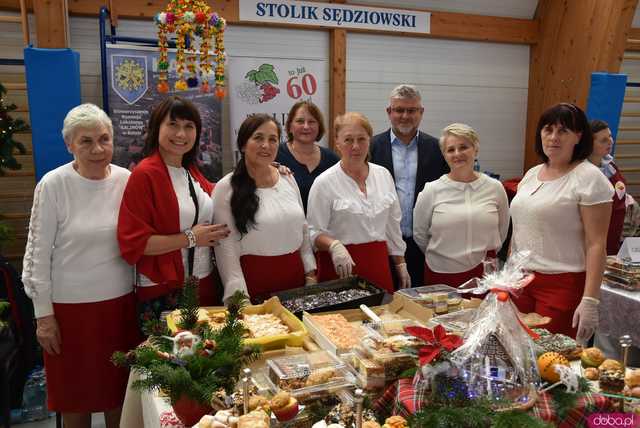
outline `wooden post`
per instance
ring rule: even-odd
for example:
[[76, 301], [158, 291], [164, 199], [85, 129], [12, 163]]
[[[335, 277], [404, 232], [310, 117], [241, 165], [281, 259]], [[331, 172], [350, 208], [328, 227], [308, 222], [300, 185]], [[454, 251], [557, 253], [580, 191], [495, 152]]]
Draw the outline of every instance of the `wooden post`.
[[573, 102], [585, 110], [589, 90], [592, 72], [601, 71], [615, 73], [619, 71], [627, 39], [638, 0], [539, 0], [535, 18], [539, 24], [538, 44], [531, 46], [526, 138], [524, 166], [525, 171], [540, 162], [534, 150], [537, 121], [545, 109], [559, 102]]
[[37, 46], [41, 48], [65, 48], [69, 47], [69, 34], [68, 13], [67, 0], [33, 0], [36, 24]]
[[[338, 29], [330, 29], [330, 36], [329, 58], [330, 62], [330, 91], [329, 114], [325, 119], [328, 130], [328, 143], [330, 148], [335, 150], [335, 136], [333, 130], [333, 122], [336, 117], [346, 113], [346, 30]], [[338, 3], [342, 4], [346, 2], [345, 0], [333, 0], [332, 3]]]
[[325, 118], [327, 126], [329, 130], [329, 147], [334, 148], [335, 136], [333, 130], [333, 122], [336, 117], [345, 113], [346, 109], [346, 30], [338, 29], [332, 29], [330, 32], [330, 91], [329, 116]]

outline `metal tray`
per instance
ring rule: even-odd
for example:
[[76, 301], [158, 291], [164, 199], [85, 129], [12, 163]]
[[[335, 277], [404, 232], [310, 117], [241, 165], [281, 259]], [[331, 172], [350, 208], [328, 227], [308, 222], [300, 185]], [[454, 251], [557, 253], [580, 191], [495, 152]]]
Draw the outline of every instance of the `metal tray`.
[[336, 304], [332, 304], [323, 306], [314, 305], [313, 307], [296, 311], [292, 311], [300, 320], [304, 311], [311, 313], [320, 312], [329, 312], [347, 309], [358, 309], [362, 303], [368, 306], [380, 306], [384, 297], [385, 291], [362, 277], [356, 276], [324, 282], [309, 286], [273, 293], [274, 296], [278, 297], [285, 308], [288, 308], [287, 301], [299, 298], [316, 295], [322, 292], [329, 291], [338, 292], [351, 289], [357, 289], [371, 291], [371, 295]]

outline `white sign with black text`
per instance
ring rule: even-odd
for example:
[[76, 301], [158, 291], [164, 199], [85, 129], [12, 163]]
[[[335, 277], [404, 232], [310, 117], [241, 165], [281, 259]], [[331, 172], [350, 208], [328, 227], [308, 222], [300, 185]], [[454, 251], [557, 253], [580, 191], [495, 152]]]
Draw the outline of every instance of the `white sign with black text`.
[[333, 27], [348, 29], [359, 29], [417, 33], [430, 33], [430, 12], [368, 7], [353, 5], [283, 0], [262, 1], [254, 0], [239, 0], [239, 15], [240, 21], [269, 22], [275, 23]]

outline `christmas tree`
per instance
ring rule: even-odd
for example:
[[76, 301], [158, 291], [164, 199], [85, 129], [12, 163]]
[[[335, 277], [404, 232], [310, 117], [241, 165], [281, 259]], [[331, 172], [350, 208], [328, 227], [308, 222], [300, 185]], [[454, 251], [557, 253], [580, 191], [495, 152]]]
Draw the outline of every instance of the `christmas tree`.
[[16, 159], [13, 154], [17, 151], [21, 154], [26, 154], [26, 149], [24, 145], [13, 138], [15, 133], [21, 132], [29, 129], [28, 125], [21, 119], [13, 119], [8, 113], [17, 109], [16, 104], [5, 104], [5, 96], [7, 91], [4, 86], [0, 83], [0, 176], [5, 174], [5, 169], [17, 170], [21, 168], [21, 164]]

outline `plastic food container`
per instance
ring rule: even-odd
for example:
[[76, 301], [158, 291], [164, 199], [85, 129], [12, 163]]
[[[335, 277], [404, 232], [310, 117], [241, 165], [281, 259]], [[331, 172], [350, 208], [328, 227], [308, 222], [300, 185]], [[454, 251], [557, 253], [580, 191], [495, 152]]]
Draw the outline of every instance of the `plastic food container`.
[[[362, 326], [357, 325], [350, 323], [345, 324], [345, 328], [340, 330], [338, 333], [349, 339], [353, 339], [353, 343], [348, 346], [339, 344], [334, 341], [322, 326], [314, 319], [314, 315], [304, 312], [303, 315], [303, 322], [309, 334], [321, 348], [335, 355], [352, 352], [353, 349], [359, 344], [360, 340], [366, 333]], [[318, 314], [319, 317], [325, 317], [328, 315], [335, 316], [338, 314]]]
[[285, 356], [267, 360], [267, 373], [274, 392], [280, 390], [288, 391], [299, 401], [303, 403], [330, 395], [340, 390], [354, 386], [355, 382], [355, 377], [347, 368], [345, 363], [324, 350], [315, 352]]
[[[362, 304], [369, 306], [377, 306], [381, 304], [386, 292], [372, 283], [361, 277], [355, 276], [342, 279], [324, 282], [314, 285], [288, 290], [273, 294], [278, 297], [283, 305], [289, 310], [301, 319], [303, 311], [311, 313], [318, 312], [328, 312], [346, 309], [357, 309]], [[337, 301], [338, 293], [348, 293], [349, 291], [364, 292], [371, 293], [367, 296], [359, 297], [344, 301]], [[335, 300], [327, 296], [327, 292], [334, 293]]]
[[408, 348], [416, 348], [421, 346], [421, 342], [417, 339], [407, 334], [391, 335], [382, 335], [372, 329], [368, 329], [369, 333], [361, 342], [358, 350], [364, 357], [381, 366], [384, 370], [385, 381], [396, 380], [403, 371], [415, 367], [415, 361], [413, 356], [404, 350]]
[[455, 288], [443, 284], [433, 285], [399, 290], [398, 293], [434, 311], [438, 315], [456, 311], [462, 308], [462, 304], [463, 300]]
[[352, 353], [344, 354], [341, 355], [342, 360], [346, 362], [355, 374], [358, 385], [368, 391], [382, 389], [386, 384], [386, 380], [384, 367], [369, 358], [361, 352], [357, 350]]

